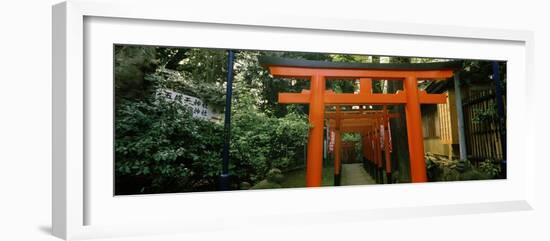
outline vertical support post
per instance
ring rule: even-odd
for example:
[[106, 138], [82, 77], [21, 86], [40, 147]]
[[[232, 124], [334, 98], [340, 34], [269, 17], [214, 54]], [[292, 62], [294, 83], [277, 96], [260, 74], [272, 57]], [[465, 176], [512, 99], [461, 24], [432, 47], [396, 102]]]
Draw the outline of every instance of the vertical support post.
[[374, 162], [374, 154], [372, 142], [372, 133], [369, 127], [368, 135], [367, 136], [369, 143], [368, 149], [367, 149], [369, 152], [369, 158], [370, 170], [370, 174], [376, 179], [375, 175], [376, 173], [374, 172], [376, 166]]
[[375, 134], [374, 146], [376, 163], [376, 169], [378, 180], [378, 182], [382, 184], [383, 183], [383, 166], [381, 148], [380, 144], [381, 136], [379, 122], [377, 118], [373, 127], [373, 130]]
[[224, 141], [222, 153], [222, 171], [220, 176], [219, 189], [222, 190], [230, 190], [230, 186], [229, 163], [230, 159], [229, 152], [230, 140], [231, 118], [231, 110], [232, 88], [233, 74], [234, 54], [233, 50], [228, 50], [227, 68], [226, 97], [225, 105], [224, 132]]
[[506, 141], [506, 117], [504, 111], [503, 95], [500, 77], [500, 72], [499, 65], [497, 61], [492, 61], [493, 78], [495, 86], [495, 92], [497, 108], [497, 111], [499, 119], [499, 128], [500, 132], [501, 146], [503, 153], [503, 159], [501, 163], [502, 175], [505, 179], [507, 175], [506, 164], [507, 160], [506, 149], [507, 144]]
[[[334, 130], [335, 132], [334, 161], [334, 185], [336, 186], [340, 186], [341, 174], [340, 175], [341, 159], [341, 151], [342, 153], [341, 146], [341, 121], [339, 116], [335, 120], [335, 126]], [[339, 108], [337, 105], [336, 113], [339, 113]]]
[[456, 71], [453, 76], [454, 82], [455, 99], [455, 103], [457, 114], [458, 134], [460, 159], [463, 160], [467, 159], [466, 141], [465, 139], [464, 120], [462, 100], [461, 93], [460, 80], [459, 73], [460, 72]]
[[367, 172], [370, 174], [370, 162], [369, 153], [369, 149], [368, 149], [370, 144], [368, 130], [364, 130], [363, 134], [364, 136], [364, 141], [363, 146], [365, 154], [365, 164]]
[[361, 94], [365, 95], [372, 94], [372, 79], [370, 78], [360, 78], [360, 87], [359, 94]]
[[369, 167], [368, 152], [367, 148], [368, 146], [368, 142], [367, 133], [364, 129], [361, 134], [362, 134], [362, 143], [363, 161], [363, 166], [366, 171], [369, 172]]
[[427, 175], [426, 166], [424, 158], [424, 152], [422, 128], [420, 104], [417, 86], [417, 78], [414, 76], [409, 76], [404, 80], [404, 84], [407, 101], [405, 108], [406, 112], [406, 120], [408, 139], [410, 163], [411, 181], [414, 183], [423, 182], [427, 182]]
[[329, 124], [328, 121], [324, 128], [324, 133], [323, 150], [323, 159], [324, 161], [328, 161], [329, 138], [330, 130]]
[[389, 134], [390, 136], [388, 124], [389, 126], [388, 114], [386, 108], [386, 106], [384, 106], [384, 116], [383, 120], [384, 124], [384, 150], [386, 165], [386, 176], [387, 180], [386, 180], [388, 184], [392, 183], [392, 169], [391, 162], [390, 151], [389, 144], [390, 146], [389, 139]]
[[370, 131], [369, 134], [370, 132], [369, 138], [370, 136], [369, 142], [369, 146], [371, 162], [372, 167], [371, 169], [372, 174], [376, 181], [377, 179], [378, 181], [377, 163], [376, 161], [375, 148], [374, 141], [375, 143], [375, 135], [373, 131], [372, 132], [372, 127], [369, 127]]
[[323, 135], [324, 111], [324, 99], [323, 97], [325, 89], [325, 77], [318, 75], [311, 76], [309, 115], [309, 121], [312, 126], [309, 131], [308, 147], [307, 152], [306, 183], [306, 187], [317, 187], [321, 186], [322, 178], [322, 167]]

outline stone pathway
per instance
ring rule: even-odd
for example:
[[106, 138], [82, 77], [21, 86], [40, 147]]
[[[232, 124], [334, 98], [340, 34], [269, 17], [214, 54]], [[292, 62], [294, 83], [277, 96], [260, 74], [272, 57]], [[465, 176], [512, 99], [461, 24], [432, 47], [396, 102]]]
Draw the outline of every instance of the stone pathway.
[[352, 164], [343, 164], [342, 167], [341, 185], [356, 185], [375, 184], [375, 182], [371, 176], [365, 171], [361, 163], [356, 163]]

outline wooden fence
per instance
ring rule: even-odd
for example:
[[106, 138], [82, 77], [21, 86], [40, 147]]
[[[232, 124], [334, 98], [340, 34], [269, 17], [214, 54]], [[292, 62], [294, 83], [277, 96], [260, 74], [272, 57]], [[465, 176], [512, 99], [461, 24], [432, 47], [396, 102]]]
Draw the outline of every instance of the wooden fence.
[[[502, 160], [504, 151], [502, 147], [501, 131], [499, 123], [499, 118], [497, 112], [495, 91], [491, 89], [486, 89], [484, 90], [471, 90], [469, 97], [463, 99], [464, 120], [466, 141], [467, 146], [468, 158], [475, 161], [482, 161], [486, 159]], [[503, 100], [505, 105], [506, 100], [504, 96]]]

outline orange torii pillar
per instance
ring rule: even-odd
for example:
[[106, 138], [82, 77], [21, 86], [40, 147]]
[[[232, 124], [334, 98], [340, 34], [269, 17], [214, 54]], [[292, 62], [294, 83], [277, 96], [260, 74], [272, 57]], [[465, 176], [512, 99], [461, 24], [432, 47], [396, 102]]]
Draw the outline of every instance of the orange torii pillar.
[[381, 120], [377, 119], [375, 128], [376, 138], [375, 142], [377, 158], [378, 165], [377, 165], [379, 174], [378, 172], [379, 183], [383, 183], [383, 160], [382, 155], [381, 142], [382, 134], [380, 130], [380, 121]]
[[372, 167], [371, 163], [370, 163], [372, 159], [370, 157], [370, 151], [369, 147], [370, 145], [369, 134], [367, 131], [363, 131], [362, 136], [363, 143], [362, 148], [363, 146], [364, 160], [364, 165], [366, 169], [372, 177]]
[[[403, 65], [357, 64], [346, 65], [341, 63], [332, 63], [321, 61], [310, 61], [269, 57], [259, 60], [263, 65], [268, 67], [270, 72], [273, 76], [305, 79], [310, 81], [310, 90], [299, 93], [279, 93], [279, 103], [292, 103], [309, 104], [309, 121], [312, 127], [310, 127], [307, 152], [306, 187], [321, 187], [322, 177], [323, 131], [324, 111], [325, 105], [359, 104], [386, 105], [405, 104], [409, 151], [411, 179], [413, 183], [427, 181], [421, 121], [420, 104], [427, 104], [446, 103], [447, 94], [428, 94], [424, 91], [418, 90], [417, 80], [442, 80], [453, 76], [453, 70], [455, 66], [448, 63], [410, 64]], [[345, 93], [341, 94], [325, 91], [325, 82], [328, 78], [339, 79], [360, 80], [361, 85], [359, 94]], [[382, 94], [372, 93], [372, 78], [404, 81], [404, 90], [394, 94]]]
[[[390, 146], [391, 144], [389, 140], [390, 140], [389, 123], [389, 118], [386, 114], [381, 121], [383, 121], [384, 145], [384, 150], [386, 165], [386, 180], [388, 184], [393, 183], [392, 170], [391, 160], [390, 151]], [[384, 110], [386, 111], [386, 106], [384, 106]]]
[[374, 164], [373, 159], [371, 153], [372, 155], [372, 142], [370, 136], [370, 129], [366, 128], [364, 128], [361, 133], [362, 138], [362, 142], [364, 167], [367, 172], [374, 178], [374, 168], [373, 170]]
[[365, 161], [364, 164], [367, 169], [367, 170], [372, 177], [372, 168], [373, 166], [371, 162], [372, 162], [370, 149], [371, 145], [369, 134], [370, 133], [366, 130], [365, 129], [362, 133], [362, 137], [363, 143], [362, 148], [363, 146], [364, 157]]
[[336, 120], [336, 123], [334, 128], [335, 136], [334, 157], [334, 185], [338, 187], [341, 183], [341, 155], [342, 157], [341, 148], [341, 134], [340, 127], [341, 129], [340, 120]]
[[375, 141], [376, 137], [374, 132], [372, 129], [374, 128], [370, 128], [368, 132], [369, 134], [369, 147], [371, 155], [372, 169], [372, 174], [376, 181], [379, 178], [377, 177], [378, 173], [378, 165], [376, 152], [375, 145]]
[[[377, 116], [376, 123], [367, 133], [373, 133], [369, 136], [373, 136], [371, 142], [373, 144], [371, 148], [375, 155], [370, 159], [374, 161], [375, 169], [370, 171], [374, 173], [374, 176], [378, 183], [383, 183], [383, 167], [385, 167], [386, 177], [386, 182], [391, 183], [392, 178], [391, 174], [392, 170], [391, 163], [390, 148], [391, 144], [389, 140], [389, 119], [397, 117], [399, 116], [396, 114], [389, 114], [385, 109], [386, 107], [384, 106], [384, 112]], [[385, 146], [384, 147], [384, 155], [382, 158], [382, 152], [381, 145]]]
[[384, 163], [382, 159], [382, 151], [381, 147], [382, 133], [380, 129], [380, 119], [383, 117], [378, 117], [372, 121], [375, 123], [369, 128], [368, 133], [370, 133], [370, 141], [369, 145], [372, 150], [373, 154], [371, 158], [373, 162], [373, 166], [371, 171], [373, 176], [377, 183], [383, 183], [383, 175], [382, 175]]
[[367, 148], [368, 148], [370, 154], [368, 159], [369, 159], [371, 163], [370, 172], [371, 176], [375, 179], [377, 183], [382, 183], [381, 179], [383, 179], [381, 175], [383, 166], [381, 151], [380, 143], [381, 137], [379, 131], [380, 126], [379, 125], [379, 121], [375, 119], [372, 125], [367, 128], [368, 144]]
[[341, 171], [342, 149], [342, 144], [340, 127], [336, 126], [330, 129], [334, 132], [334, 145], [333, 149], [334, 171], [334, 184], [335, 186], [339, 186], [341, 182]]

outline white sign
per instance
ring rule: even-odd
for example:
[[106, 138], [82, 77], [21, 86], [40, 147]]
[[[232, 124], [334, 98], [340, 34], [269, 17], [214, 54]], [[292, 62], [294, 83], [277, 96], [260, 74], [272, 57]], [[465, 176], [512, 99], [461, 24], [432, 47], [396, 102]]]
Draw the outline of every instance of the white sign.
[[218, 114], [214, 112], [211, 108], [209, 108], [208, 104], [196, 97], [191, 96], [170, 90], [166, 89], [161, 92], [166, 98], [174, 101], [178, 101], [186, 107], [192, 114], [194, 118], [199, 118], [209, 120], [221, 120]]

